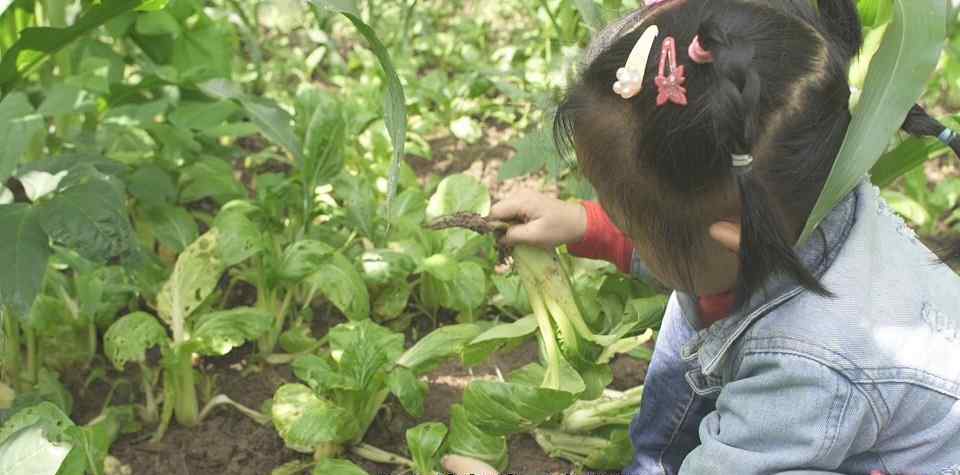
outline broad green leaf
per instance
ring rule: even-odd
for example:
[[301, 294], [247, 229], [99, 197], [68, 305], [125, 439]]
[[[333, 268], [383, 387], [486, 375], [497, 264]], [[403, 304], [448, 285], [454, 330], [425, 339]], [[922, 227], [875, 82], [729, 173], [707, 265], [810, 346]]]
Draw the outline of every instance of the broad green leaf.
[[475, 262], [470, 261], [460, 263], [458, 277], [452, 281], [445, 283], [445, 288], [447, 299], [447, 307], [463, 312], [469, 312], [478, 309], [486, 302], [487, 294], [486, 274], [481, 266]]
[[229, 101], [206, 102], [192, 101], [185, 101], [176, 107], [169, 116], [170, 122], [180, 128], [204, 131], [216, 128], [222, 125], [233, 115], [240, 110], [234, 103]]
[[395, 395], [401, 403], [404, 409], [412, 416], [418, 418], [423, 417], [424, 405], [424, 401], [427, 390], [427, 384], [417, 379], [416, 375], [410, 369], [400, 366], [398, 366], [389, 373], [387, 383], [391, 393]]
[[296, 241], [285, 249], [281, 260], [279, 272], [281, 277], [285, 279], [298, 281], [311, 274], [317, 271], [321, 266], [335, 250], [332, 246], [320, 241], [310, 240]]
[[38, 377], [38, 382], [29, 390], [18, 393], [12, 409], [10, 413], [16, 413], [21, 410], [26, 409], [30, 409], [43, 403], [48, 403], [53, 405], [65, 414], [71, 413], [73, 408], [74, 403], [72, 395], [58, 378], [58, 374], [45, 368], [41, 368]]
[[235, 180], [231, 165], [223, 160], [215, 157], [207, 157], [183, 169], [180, 179], [181, 192], [179, 201], [186, 203], [197, 201], [206, 197], [210, 197], [223, 204], [231, 199], [246, 198], [246, 191], [242, 185]]
[[238, 86], [222, 79], [215, 79], [199, 85], [200, 90], [212, 97], [220, 99], [237, 101], [243, 108], [265, 136], [274, 143], [283, 147], [296, 159], [298, 163], [303, 163], [303, 149], [293, 130], [292, 123], [293, 118], [285, 111], [272, 102], [244, 95]]
[[538, 323], [534, 315], [530, 315], [521, 319], [511, 323], [498, 325], [484, 332], [471, 341], [470, 345], [478, 344], [491, 341], [506, 340], [522, 338], [534, 334], [538, 328]]
[[312, 475], [329, 475], [333, 474], [340, 475], [369, 475], [367, 472], [348, 460], [327, 458], [320, 461], [313, 470]]
[[427, 218], [432, 219], [460, 212], [476, 213], [482, 215], [488, 215], [492, 201], [485, 186], [475, 178], [465, 175], [453, 175], [444, 179], [438, 187], [437, 191], [430, 200], [427, 209]]
[[806, 226], [801, 241], [805, 241], [827, 215], [863, 178], [876, 163], [886, 148], [892, 136], [900, 127], [909, 110], [925, 88], [930, 74], [937, 65], [945, 36], [946, 3], [941, 0], [895, 0], [893, 21], [888, 28], [881, 45], [871, 64], [860, 101], [853, 113], [853, 119], [830, 176]]
[[294, 360], [291, 366], [294, 374], [298, 378], [306, 383], [315, 391], [320, 392], [325, 392], [337, 389], [347, 389], [349, 390], [358, 389], [351, 378], [344, 374], [341, 374], [339, 365], [335, 362], [331, 362], [327, 358], [314, 355], [303, 355]]
[[6, 95], [0, 103], [0, 144], [4, 144], [0, 149], [0, 183], [4, 182], [11, 175], [34, 136], [43, 131], [44, 123], [42, 116], [36, 113], [24, 92], [14, 92]]
[[142, 35], [170, 35], [175, 37], [179, 35], [182, 31], [179, 23], [175, 17], [169, 13], [164, 11], [156, 11], [140, 15], [137, 17], [135, 26], [136, 32]]
[[261, 252], [263, 247], [263, 240], [259, 228], [241, 212], [233, 211], [229, 208], [225, 208], [214, 221], [213, 226], [219, 230], [220, 238], [217, 249], [218, 253], [225, 266], [234, 266]]
[[524, 384], [504, 383], [488, 381], [472, 381], [464, 393], [463, 404], [472, 423], [482, 430], [492, 435], [507, 435], [531, 430], [568, 407], [577, 399], [573, 393], [536, 387]]
[[108, 407], [100, 416], [86, 426], [76, 426], [68, 428], [66, 432], [74, 442], [74, 449], [70, 454], [57, 475], [82, 475], [88, 473], [95, 475], [111, 475], [106, 469], [104, 463], [110, 447], [122, 431], [132, 426], [136, 428], [136, 421], [135, 411], [132, 406]]
[[316, 186], [328, 183], [342, 170], [344, 162], [347, 129], [348, 125], [342, 111], [342, 104], [332, 96], [325, 95], [326, 100], [317, 105], [309, 121], [309, 125], [304, 138], [303, 162], [300, 164], [308, 194], [312, 197]]
[[[49, 59], [53, 55], [85, 34], [106, 23], [113, 18], [140, 7], [147, 3], [143, 0], [103, 0], [83, 11], [71, 26], [64, 28], [38, 27], [27, 28], [20, 32], [20, 39], [4, 52], [0, 66], [0, 87], [7, 93], [17, 80], [32, 69]], [[156, 4], [156, 0], [147, 0], [152, 4]]]
[[389, 222], [401, 229], [409, 229], [413, 232], [419, 232], [419, 228], [424, 221], [427, 203], [425, 194], [420, 189], [407, 189], [398, 195], [390, 208], [388, 218]]
[[246, 307], [242, 307], [234, 309], [205, 314], [196, 318], [189, 338], [196, 352], [205, 355], [211, 355], [222, 356], [248, 341], [254, 340], [268, 331], [273, 323], [273, 315], [267, 311]]
[[312, 336], [309, 328], [305, 326], [295, 326], [282, 333], [278, 340], [279, 345], [285, 352], [293, 354], [306, 352], [319, 346], [320, 342]]
[[384, 108], [384, 120], [394, 149], [393, 159], [388, 176], [388, 184], [387, 203], [388, 215], [396, 192], [401, 163], [405, 154], [405, 146], [407, 122], [404, 90], [388, 51], [376, 34], [360, 17], [359, 11], [354, 0], [309, 0], [314, 5], [341, 13], [349, 19], [369, 43], [383, 70], [387, 87]]
[[151, 164], [139, 168], [126, 179], [127, 191], [141, 203], [151, 206], [156, 206], [175, 203], [177, 196], [177, 187], [169, 173], [157, 166]]
[[587, 459], [585, 465], [590, 468], [602, 470], [619, 470], [628, 465], [632, 462], [632, 455], [635, 451], [630, 439], [628, 430], [615, 430], [609, 438], [609, 444], [602, 449], [593, 451]]
[[545, 131], [539, 130], [523, 137], [513, 144], [516, 151], [515, 156], [503, 164], [498, 176], [501, 181], [528, 175], [542, 169], [546, 164], [547, 158], [556, 154], [555, 147], [550, 141]]
[[459, 265], [456, 260], [445, 254], [436, 254], [424, 260], [421, 265], [424, 271], [444, 282], [454, 281], [459, 276]]
[[357, 321], [369, 318], [370, 310], [370, 304], [368, 292], [362, 276], [352, 262], [339, 253], [334, 253], [313, 273], [306, 278], [306, 283], [310, 291], [310, 295], [322, 294], [351, 320]]
[[[570, 393], [584, 397], [582, 394], [587, 389], [587, 385], [583, 375], [574, 368], [563, 355], [559, 355], [559, 374], [560, 384], [558, 389]], [[531, 363], [512, 372], [510, 376], [510, 382], [524, 384], [534, 387], [540, 387], [546, 378], [546, 369], [541, 365], [537, 363]]]
[[459, 324], [441, 327], [422, 338], [412, 347], [405, 352], [396, 362], [398, 366], [403, 366], [413, 370], [415, 374], [424, 374], [439, 365], [445, 359], [459, 354], [468, 343], [482, 333], [488, 326], [477, 324]]
[[185, 208], [165, 205], [149, 209], [145, 214], [146, 221], [150, 223], [155, 237], [160, 243], [174, 252], [179, 253], [198, 238], [199, 233], [198, 226], [194, 218]]
[[46, 92], [46, 97], [37, 110], [38, 114], [48, 117], [60, 116], [70, 114], [92, 112], [96, 112], [96, 105], [93, 98], [93, 95], [79, 87], [65, 83], [53, 84]]
[[54, 475], [57, 473], [74, 446], [69, 442], [53, 443], [44, 436], [42, 426], [34, 425], [22, 429], [11, 435], [0, 444], [0, 474]]
[[48, 237], [41, 227], [40, 221], [29, 206], [21, 204], [0, 206], [0, 268], [5, 269], [0, 274], [0, 305], [5, 306], [16, 315], [23, 317], [27, 315], [42, 285], [51, 251], [48, 242]]
[[52, 239], [79, 253], [84, 258], [99, 262], [128, 254], [133, 243], [133, 228], [127, 215], [126, 204], [120, 186], [116, 179], [101, 174], [101, 178], [93, 178], [59, 192], [50, 199], [36, 205], [43, 228]]
[[157, 298], [157, 309], [160, 317], [172, 327], [174, 334], [174, 341], [178, 343], [185, 340], [186, 320], [214, 290], [225, 268], [224, 263], [219, 254], [218, 247], [221, 241], [220, 230], [213, 228], [193, 243], [179, 256], [171, 276], [163, 286]]
[[351, 439], [357, 433], [356, 416], [324, 399], [318, 398], [311, 389], [301, 384], [285, 384], [278, 389], [274, 396], [271, 411], [274, 425], [287, 447], [298, 452], [311, 453], [326, 444], [339, 444]]
[[428, 422], [406, 430], [406, 437], [407, 443], [415, 464], [414, 468], [418, 475], [434, 475], [439, 461], [440, 450], [448, 431], [444, 424], [436, 422]]
[[471, 422], [464, 407], [458, 403], [450, 407], [450, 432], [447, 439], [450, 452], [483, 461], [501, 471], [506, 469], [508, 462], [508, 451], [506, 438], [502, 436], [492, 435], [481, 429]]
[[403, 279], [389, 284], [379, 292], [372, 304], [372, 311], [375, 316], [385, 320], [389, 320], [399, 317], [407, 308], [409, 303], [413, 288], [412, 284]]
[[121, 372], [128, 361], [142, 363], [146, 361], [146, 352], [151, 348], [169, 341], [165, 328], [159, 323], [155, 317], [143, 312], [136, 312], [121, 318], [111, 325], [104, 335], [104, 352], [117, 369]]
[[381, 349], [386, 356], [388, 361], [393, 362], [399, 359], [404, 350], [404, 335], [392, 331], [369, 320], [345, 323], [336, 326], [328, 332], [328, 338], [334, 357], [338, 359], [347, 349], [358, 345], [363, 341]]
[[216, 78], [225, 78], [231, 76], [235, 57], [238, 51], [238, 42], [235, 28], [227, 22], [214, 21], [204, 15], [198, 17], [198, 21], [192, 23], [190, 28], [184, 30], [173, 42], [169, 65], [174, 74], [169, 79], [185, 83], [199, 83]]

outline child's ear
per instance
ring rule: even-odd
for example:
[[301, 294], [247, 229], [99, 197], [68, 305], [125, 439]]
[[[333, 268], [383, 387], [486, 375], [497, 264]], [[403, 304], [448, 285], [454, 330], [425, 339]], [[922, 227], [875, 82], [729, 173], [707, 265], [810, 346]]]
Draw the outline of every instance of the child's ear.
[[709, 232], [711, 238], [718, 242], [726, 249], [735, 254], [739, 254], [741, 239], [741, 224], [727, 221], [720, 221], [711, 225]]

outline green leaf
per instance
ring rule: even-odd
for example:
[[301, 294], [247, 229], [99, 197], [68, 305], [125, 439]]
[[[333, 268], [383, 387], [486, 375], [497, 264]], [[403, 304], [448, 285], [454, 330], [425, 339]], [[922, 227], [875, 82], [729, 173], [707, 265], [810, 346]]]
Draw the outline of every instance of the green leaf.
[[374, 31], [360, 17], [359, 10], [353, 0], [309, 0], [316, 6], [332, 10], [345, 15], [369, 43], [383, 70], [387, 87], [384, 109], [384, 120], [394, 149], [393, 159], [388, 176], [387, 210], [389, 215], [397, 187], [400, 168], [405, 152], [405, 146], [407, 122], [404, 90], [389, 53]]
[[197, 224], [192, 215], [184, 208], [166, 205], [152, 208], [145, 214], [146, 221], [150, 223], [155, 237], [162, 245], [177, 253], [182, 252], [186, 247], [197, 239], [199, 231]]
[[427, 209], [427, 218], [432, 219], [460, 212], [468, 212], [483, 215], [489, 214], [491, 199], [485, 186], [477, 179], [469, 176], [460, 174], [447, 177], [439, 185], [436, 192], [429, 201]]
[[335, 250], [332, 246], [320, 241], [310, 240], [303, 240], [294, 243], [285, 249], [282, 258], [279, 271], [282, 278], [290, 280], [298, 281], [311, 274], [317, 271], [321, 266]]
[[156, 206], [175, 203], [177, 196], [177, 187], [169, 173], [157, 166], [151, 164], [139, 168], [126, 179], [127, 189], [139, 202], [149, 206]]
[[594, 450], [587, 459], [585, 466], [595, 469], [602, 470], [618, 470], [629, 465], [632, 461], [632, 455], [635, 451], [630, 439], [628, 430], [615, 430], [609, 438], [609, 444], [601, 450]]
[[413, 285], [405, 280], [399, 280], [391, 283], [381, 290], [373, 303], [372, 311], [375, 316], [387, 321], [398, 317], [407, 309], [413, 289]]
[[0, 143], [4, 144], [0, 149], [0, 183], [4, 182], [12, 173], [26, 150], [35, 136], [44, 130], [44, 122], [42, 116], [36, 113], [25, 94], [21, 92], [14, 92], [9, 94], [0, 101]]
[[26, 316], [41, 289], [51, 251], [48, 242], [48, 238], [34, 212], [29, 206], [21, 204], [0, 206], [0, 268], [5, 269], [0, 274], [0, 304], [10, 309], [15, 315]]
[[531, 430], [568, 407], [577, 399], [573, 393], [536, 387], [524, 384], [504, 383], [488, 381], [473, 381], [468, 386], [464, 394], [463, 403], [470, 421], [480, 429], [492, 435], [507, 435]]
[[474, 345], [486, 342], [504, 340], [519, 339], [534, 334], [538, 328], [538, 323], [534, 315], [530, 315], [521, 319], [511, 323], [498, 325], [484, 332], [468, 343]]
[[42, 426], [34, 425], [22, 429], [11, 435], [0, 444], [0, 473], [9, 474], [55, 475], [74, 446], [69, 442], [53, 443], [44, 436]]
[[445, 254], [436, 254], [424, 260], [421, 265], [423, 270], [440, 280], [444, 282], [454, 281], [458, 276], [459, 272], [459, 266], [456, 260]]
[[291, 368], [297, 377], [311, 387], [314, 391], [321, 392], [325, 392], [337, 389], [341, 389], [354, 390], [358, 389], [352, 380], [346, 375], [340, 373], [340, 367], [335, 363], [331, 363], [328, 359], [313, 355], [304, 355], [295, 359], [292, 364]]
[[273, 323], [273, 315], [267, 311], [246, 307], [241, 307], [233, 309], [206, 314], [196, 318], [190, 338], [196, 352], [205, 355], [225, 355], [235, 348], [248, 341], [254, 340], [268, 331]]
[[237, 85], [221, 79], [214, 79], [197, 86], [206, 94], [219, 99], [237, 101], [243, 108], [265, 136], [274, 143], [283, 147], [296, 159], [298, 163], [303, 163], [303, 149], [293, 130], [292, 123], [293, 118], [285, 111], [270, 101], [246, 96]]
[[118, 371], [122, 371], [127, 362], [132, 361], [142, 363], [146, 361], [146, 352], [152, 347], [163, 344], [169, 341], [165, 328], [159, 323], [155, 317], [143, 312], [136, 312], [121, 318], [111, 325], [104, 335], [104, 352], [117, 369]]
[[894, 18], [872, 63], [864, 87], [863, 94], [853, 114], [853, 119], [830, 176], [806, 226], [801, 241], [805, 241], [827, 215], [863, 178], [876, 163], [886, 148], [892, 136], [900, 127], [909, 110], [923, 91], [939, 59], [945, 35], [946, 3], [941, 0], [895, 0]]
[[597, 31], [603, 27], [605, 23], [600, 5], [599, 5], [593, 0], [575, 0], [575, 5], [581, 16], [590, 29], [594, 31]]
[[447, 439], [450, 452], [483, 461], [501, 471], [506, 469], [508, 462], [508, 451], [506, 438], [502, 436], [491, 435], [478, 427], [471, 422], [465, 409], [462, 405], [456, 404], [450, 407], [450, 432]]
[[934, 155], [944, 150], [946, 147], [938, 141], [918, 138], [909, 138], [890, 151], [884, 154], [870, 172], [872, 184], [884, 189], [897, 179], [920, 166]]
[[235, 103], [228, 101], [207, 102], [193, 101], [185, 101], [176, 107], [171, 113], [169, 117], [170, 122], [180, 128], [204, 131], [211, 130], [223, 125], [229, 118], [240, 110]]
[[399, 252], [381, 249], [365, 252], [361, 257], [364, 277], [366, 282], [371, 285], [382, 285], [405, 284], [409, 275], [415, 270], [416, 265], [412, 256]]
[[459, 276], [455, 280], [445, 283], [445, 288], [447, 299], [446, 305], [451, 308], [463, 312], [468, 312], [478, 309], [486, 302], [487, 294], [486, 274], [482, 267], [474, 261], [459, 263]]
[[106, 23], [110, 20], [131, 10], [144, 6], [144, 0], [102, 0], [82, 13], [71, 26], [64, 28], [38, 27], [27, 28], [21, 31], [19, 40], [4, 52], [0, 66], [0, 86], [7, 93], [16, 81], [30, 70], [49, 59], [53, 55], [85, 34]]
[[308, 193], [312, 196], [314, 188], [319, 185], [328, 183], [342, 170], [344, 162], [347, 129], [348, 125], [342, 111], [343, 107], [340, 102], [331, 96], [325, 96], [328, 100], [318, 105], [313, 111], [305, 137], [303, 159], [301, 167]]
[[172, 14], [162, 11], [156, 11], [137, 16], [135, 27], [137, 33], [143, 35], [165, 35], [178, 36], [181, 32], [180, 24]]
[[479, 335], [486, 329], [486, 325], [476, 324], [459, 324], [441, 327], [422, 338], [412, 347], [405, 352], [397, 361], [397, 365], [409, 368], [416, 374], [424, 374], [439, 365], [445, 359], [459, 354], [468, 343]]
[[157, 298], [157, 308], [159, 315], [173, 330], [175, 343], [185, 341], [185, 328], [186, 320], [215, 289], [225, 266], [219, 254], [218, 248], [221, 238], [218, 228], [213, 228], [193, 243], [179, 256], [171, 276], [163, 286]]
[[287, 447], [298, 452], [311, 453], [326, 444], [338, 444], [350, 440], [358, 431], [354, 415], [326, 400], [319, 398], [309, 387], [299, 384], [285, 384], [278, 389], [274, 396], [271, 411], [274, 425]]
[[313, 470], [312, 475], [328, 475], [332, 474], [341, 475], [370, 475], [365, 471], [348, 460], [327, 458], [320, 461]]
[[427, 390], [427, 385], [425, 382], [418, 380], [413, 371], [407, 368], [398, 366], [388, 374], [387, 384], [391, 393], [395, 395], [401, 403], [406, 412], [416, 418], [422, 417], [424, 409], [424, 401]]
[[345, 323], [336, 326], [328, 332], [330, 347], [335, 353], [343, 353], [348, 349], [362, 343], [368, 343], [381, 349], [388, 361], [393, 362], [398, 360], [404, 351], [404, 335], [392, 331], [369, 320]]
[[448, 431], [444, 424], [436, 422], [430, 422], [421, 424], [406, 431], [406, 437], [407, 443], [415, 464], [415, 469], [418, 475], [434, 475], [436, 472], [435, 468], [438, 464], [439, 460], [440, 450]]
[[243, 186], [235, 180], [231, 165], [223, 160], [218, 158], [208, 157], [184, 168], [180, 178], [181, 190], [180, 201], [186, 203], [197, 201], [209, 197], [221, 203], [234, 199], [246, 197], [246, 191]]
[[319, 266], [317, 270], [306, 278], [306, 283], [310, 289], [309, 295], [322, 294], [351, 320], [355, 321], [369, 318], [370, 310], [370, 300], [366, 285], [362, 276], [351, 261], [339, 253], [334, 253], [328, 257], [326, 261]]
[[234, 266], [261, 252], [263, 248], [263, 240], [259, 228], [241, 212], [234, 211], [229, 208], [224, 208], [214, 221], [213, 226], [220, 231], [220, 238], [217, 249], [219, 255], [225, 266]]

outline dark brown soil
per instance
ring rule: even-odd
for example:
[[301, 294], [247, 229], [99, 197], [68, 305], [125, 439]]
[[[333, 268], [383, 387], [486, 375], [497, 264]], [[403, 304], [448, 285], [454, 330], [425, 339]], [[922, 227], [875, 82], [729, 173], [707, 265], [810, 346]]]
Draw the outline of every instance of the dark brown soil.
[[[261, 426], [231, 408], [216, 409], [199, 427], [188, 429], [172, 423], [161, 443], [153, 447], [148, 442], [152, 428], [143, 433], [124, 436], [111, 447], [111, 454], [139, 475], [267, 475], [275, 468], [289, 461], [308, 458], [308, 456], [288, 450], [271, 426]], [[498, 373], [505, 375], [537, 359], [537, 344], [532, 341], [513, 351], [495, 354], [490, 362], [474, 368], [465, 368], [457, 361], [448, 362], [426, 376], [429, 386], [423, 419], [413, 419], [391, 400], [369, 429], [365, 443], [406, 456], [405, 431], [417, 424], [430, 421], [449, 422], [449, 406], [461, 402], [464, 389], [474, 379], [498, 379]], [[224, 358], [207, 360], [202, 364], [204, 374], [211, 375], [218, 391], [251, 408], [259, 409], [264, 401], [270, 399], [278, 386], [293, 379], [287, 367], [268, 367], [255, 373], [247, 363], [252, 347], [247, 346]], [[529, 435], [520, 435], [510, 438], [510, 464], [507, 473], [520, 475], [533, 474], [571, 474], [574, 468], [564, 461], [549, 458]], [[77, 388], [74, 416], [80, 423], [95, 417], [109, 388], [109, 384], [98, 382], [91, 385], [82, 396]], [[614, 361], [615, 388], [625, 389], [641, 382], [646, 364], [627, 358]], [[373, 475], [397, 474], [402, 472], [395, 467], [374, 464], [352, 456], [347, 456]], [[129, 390], [118, 390], [114, 396], [114, 403], [128, 402], [133, 396]], [[135, 381], [135, 374], [126, 374], [127, 378]]]

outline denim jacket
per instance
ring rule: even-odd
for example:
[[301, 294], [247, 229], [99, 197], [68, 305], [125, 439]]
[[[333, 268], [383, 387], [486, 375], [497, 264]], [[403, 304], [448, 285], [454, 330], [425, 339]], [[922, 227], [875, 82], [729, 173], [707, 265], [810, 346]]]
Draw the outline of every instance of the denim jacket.
[[694, 298], [679, 292], [672, 295], [648, 377], [643, 405], [630, 430], [639, 455], [627, 474], [667, 473], [698, 474], [809, 474], [846, 473], [867, 474], [876, 469], [891, 474], [960, 473], [960, 278], [934, 256], [890, 210], [874, 188], [864, 183], [830, 214], [812, 238], [798, 248], [799, 256], [835, 297], [820, 297], [783, 278], [774, 278], [741, 309], [728, 318], [702, 330]]

